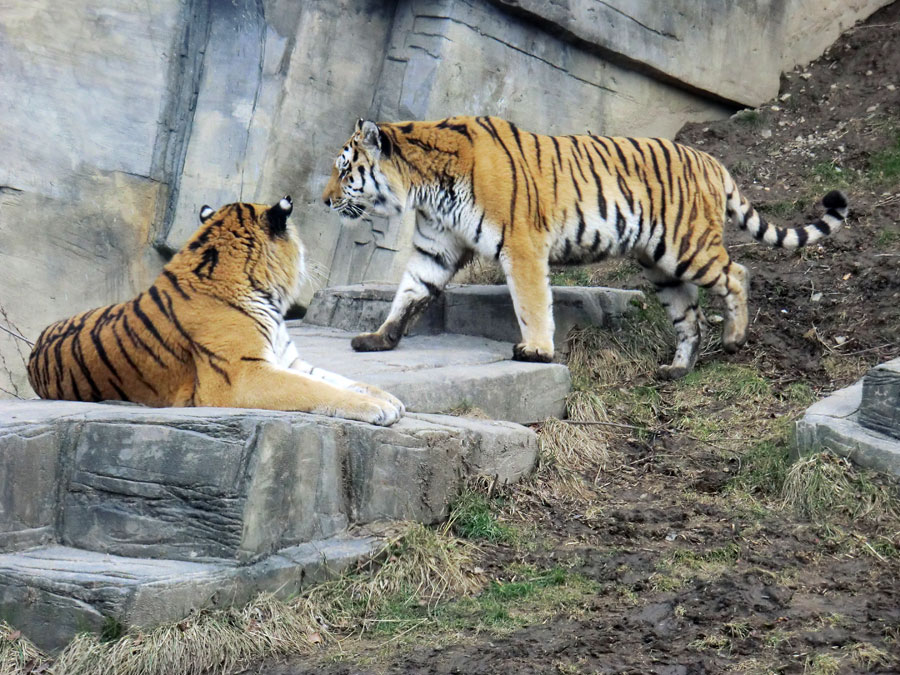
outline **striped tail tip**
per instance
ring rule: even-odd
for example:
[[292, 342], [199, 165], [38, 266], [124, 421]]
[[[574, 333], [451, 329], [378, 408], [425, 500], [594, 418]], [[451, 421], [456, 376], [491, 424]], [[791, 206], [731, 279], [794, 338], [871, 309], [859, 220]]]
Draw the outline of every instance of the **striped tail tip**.
[[839, 212], [841, 217], [845, 217], [848, 206], [848, 201], [846, 195], [839, 190], [832, 190], [825, 195], [822, 200], [823, 206], [827, 209], [833, 209]]

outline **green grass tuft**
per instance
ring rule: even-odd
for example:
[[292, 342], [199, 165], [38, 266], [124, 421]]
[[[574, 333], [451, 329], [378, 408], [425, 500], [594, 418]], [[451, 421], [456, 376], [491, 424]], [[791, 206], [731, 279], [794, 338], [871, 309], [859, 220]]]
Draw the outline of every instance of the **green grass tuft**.
[[518, 532], [514, 527], [500, 523], [495, 512], [494, 503], [483, 494], [470, 490], [465, 490], [452, 506], [448, 522], [457, 536], [467, 539], [494, 542], [514, 543], [518, 538]]

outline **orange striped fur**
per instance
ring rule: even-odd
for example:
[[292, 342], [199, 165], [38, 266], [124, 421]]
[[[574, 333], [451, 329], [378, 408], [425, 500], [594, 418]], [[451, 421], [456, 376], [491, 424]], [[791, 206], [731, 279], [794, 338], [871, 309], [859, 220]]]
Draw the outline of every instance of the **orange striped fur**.
[[356, 350], [381, 350], [395, 347], [410, 320], [439, 292], [473, 253], [499, 260], [506, 275], [523, 338], [512, 354], [519, 360], [548, 361], [553, 357], [553, 320], [548, 265], [590, 263], [612, 255], [631, 255], [645, 268], [675, 326], [679, 342], [671, 365], [661, 366], [662, 377], [681, 377], [695, 365], [700, 342], [698, 285], [724, 298], [727, 313], [722, 344], [732, 352], [746, 341], [748, 270], [730, 259], [723, 242], [723, 224], [730, 220], [760, 241], [783, 248], [797, 248], [838, 230], [847, 215], [847, 200], [835, 190], [824, 197], [825, 214], [814, 223], [792, 228], [775, 227], [766, 222], [741, 194], [723, 164], [701, 151], [660, 138], [623, 138], [588, 135], [548, 136], [523, 131], [507, 121], [491, 117], [455, 117], [435, 122], [376, 123], [361, 120], [338, 157], [322, 199], [344, 217], [395, 216], [410, 208], [418, 211], [413, 251], [388, 317], [377, 332], [357, 336], [352, 343]]
[[403, 404], [389, 394], [314, 367], [300, 360], [282, 317], [296, 293], [304, 271], [304, 250], [296, 227], [287, 220], [293, 208], [289, 196], [272, 206], [244, 203], [229, 204], [216, 211], [205, 205], [200, 213], [201, 225], [182, 250], [170, 260], [152, 286], [128, 302], [91, 310], [48, 326], [36, 341], [27, 366], [32, 389], [42, 398], [84, 401], [121, 400], [156, 406], [213, 406], [305, 411], [391, 425], [403, 412]]

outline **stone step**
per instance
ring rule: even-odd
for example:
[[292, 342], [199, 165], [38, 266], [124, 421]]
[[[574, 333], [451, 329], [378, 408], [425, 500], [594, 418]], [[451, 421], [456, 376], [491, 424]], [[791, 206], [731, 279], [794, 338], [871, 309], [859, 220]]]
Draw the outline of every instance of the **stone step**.
[[862, 396], [859, 414], [859, 421], [863, 426], [890, 436], [900, 439], [900, 357], [874, 367], [863, 377]]
[[[480, 336], [495, 340], [516, 343], [520, 341], [520, 332], [508, 288], [504, 285], [450, 285], [428, 308], [421, 317], [407, 332], [411, 335], [432, 334], [444, 332]], [[355, 333], [376, 330], [387, 316], [397, 286], [378, 284], [362, 284], [322, 289], [315, 294], [304, 318], [305, 324], [336, 328]], [[634, 301], [643, 298], [642, 292], [601, 287], [581, 287], [553, 286], [552, 290], [555, 327], [554, 341], [558, 350], [564, 351], [567, 336], [572, 328], [594, 325], [605, 326], [615, 323], [632, 310]]]
[[801, 454], [827, 449], [851, 460], [860, 466], [900, 475], [900, 440], [861, 425], [860, 415], [864, 394], [864, 382], [860, 381], [850, 387], [840, 390], [811, 406], [796, 425], [796, 436], [798, 448]]
[[140, 406], [46, 401], [4, 401], [0, 403], [0, 471], [4, 477], [0, 505], [0, 550], [7, 551], [56, 542], [83, 549], [119, 555], [193, 561], [224, 560], [248, 563], [286, 547], [339, 534], [350, 526], [388, 519], [430, 523], [444, 518], [466, 475], [481, 473], [497, 477], [501, 482], [514, 481], [532, 468], [538, 448], [533, 431], [512, 423], [439, 416], [406, 416], [389, 428], [321, 416], [268, 411], [209, 408], [152, 409]]
[[52, 652], [60, 650], [80, 631], [101, 632], [113, 622], [128, 627], [151, 627], [160, 623], [180, 620], [198, 608], [245, 604], [262, 591], [286, 598], [343, 570], [358, 560], [371, 556], [382, 544], [377, 537], [351, 537], [344, 535], [286, 548], [255, 563], [245, 566], [224, 562], [194, 562], [178, 560], [124, 557], [57, 545], [50, 545], [26, 551], [0, 554], [0, 617], [18, 629], [40, 648]]
[[321, 562], [323, 541], [331, 560], [347, 545], [354, 557], [365, 545], [346, 541], [346, 532], [388, 519], [429, 523], [444, 519], [468, 476], [485, 475], [512, 482], [531, 470], [538, 452], [535, 432], [514, 423], [438, 415], [408, 415], [389, 428], [309, 414], [214, 408], [147, 408], [140, 405], [34, 401], [0, 401], [0, 615], [38, 643], [55, 645], [78, 629], [96, 629], [109, 619], [127, 625], [149, 625], [179, 617], [219, 600], [240, 603], [257, 591], [291, 587], [313, 561]]
[[353, 352], [349, 341], [357, 333], [309, 325], [304, 322], [288, 322], [289, 332], [294, 339], [302, 358], [316, 366], [384, 388], [400, 398], [412, 412], [447, 413], [461, 408], [476, 407], [491, 418], [526, 423], [565, 415], [565, 400], [571, 389], [571, 379], [567, 368], [560, 364], [527, 363], [510, 360], [512, 344], [475, 336], [455, 334], [415, 335], [404, 338], [394, 350], [382, 352]]

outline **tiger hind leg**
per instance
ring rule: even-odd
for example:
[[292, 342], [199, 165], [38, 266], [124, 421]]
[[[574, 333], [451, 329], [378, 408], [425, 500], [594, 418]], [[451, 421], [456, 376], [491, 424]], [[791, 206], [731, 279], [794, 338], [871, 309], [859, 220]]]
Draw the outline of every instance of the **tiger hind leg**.
[[658, 271], [648, 271], [648, 275], [655, 285], [657, 294], [673, 325], [677, 336], [677, 344], [672, 364], [659, 366], [658, 375], [664, 379], [679, 379], [692, 370], [698, 357], [701, 340], [701, 332], [700, 319], [702, 315], [698, 303], [699, 292], [697, 286], [692, 283], [669, 277]]
[[726, 306], [726, 316], [722, 339], [724, 350], [729, 353], [733, 353], [746, 343], [748, 326], [749, 271], [742, 265], [730, 261], [722, 270], [720, 275], [709, 286], [712, 291], [724, 299]]

